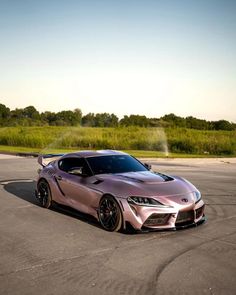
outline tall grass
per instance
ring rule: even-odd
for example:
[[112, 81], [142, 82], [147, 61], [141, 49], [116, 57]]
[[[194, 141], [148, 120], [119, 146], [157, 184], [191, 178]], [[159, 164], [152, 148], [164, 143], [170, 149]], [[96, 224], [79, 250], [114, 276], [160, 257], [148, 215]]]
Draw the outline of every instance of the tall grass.
[[135, 150], [145, 150], [162, 151], [167, 153], [169, 148], [169, 152], [196, 154], [229, 155], [236, 155], [236, 131], [204, 131], [182, 128], [167, 128], [165, 129], [159, 128], [124, 127], [112, 128], [73, 127], [6, 127], [0, 129], [0, 145], [19, 146], [37, 148], [41, 150], [51, 148], [67, 148], [90, 149], [112, 149]]
[[177, 128], [175, 129], [166, 129], [167, 133], [169, 149], [173, 152], [179, 152], [197, 154], [202, 154], [225, 155], [236, 155], [236, 131], [204, 131], [182, 128]]

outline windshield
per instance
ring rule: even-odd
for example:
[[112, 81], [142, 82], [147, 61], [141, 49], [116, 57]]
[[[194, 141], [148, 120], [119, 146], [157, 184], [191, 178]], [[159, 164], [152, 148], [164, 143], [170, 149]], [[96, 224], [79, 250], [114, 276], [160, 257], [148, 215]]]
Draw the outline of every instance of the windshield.
[[143, 171], [148, 171], [148, 169], [139, 162], [139, 161], [132, 157], [128, 155], [109, 155], [111, 156], [106, 156], [90, 157], [86, 159], [88, 162], [95, 175], [97, 174], [118, 173], [132, 172]]

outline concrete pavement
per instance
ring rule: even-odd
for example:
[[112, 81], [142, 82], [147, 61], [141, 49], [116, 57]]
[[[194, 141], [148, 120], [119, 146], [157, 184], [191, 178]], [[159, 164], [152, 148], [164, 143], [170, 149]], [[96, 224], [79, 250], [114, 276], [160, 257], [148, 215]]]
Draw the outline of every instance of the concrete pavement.
[[201, 160], [201, 163], [191, 159], [163, 160], [150, 159], [154, 169], [159, 171], [182, 176], [193, 182], [201, 191], [206, 204], [207, 222], [199, 227], [173, 232], [160, 232], [137, 234], [109, 233], [101, 229], [98, 223], [91, 218], [58, 209], [49, 210], [39, 207], [33, 196], [34, 182], [38, 166], [36, 158], [25, 158], [5, 156], [0, 156], [0, 165], [0, 294], [67, 294], [106, 294], [110, 295], [123, 294], [225, 294], [235, 294], [236, 286], [235, 274], [236, 266], [236, 162], [232, 160], [222, 161], [221, 159], [213, 161]]

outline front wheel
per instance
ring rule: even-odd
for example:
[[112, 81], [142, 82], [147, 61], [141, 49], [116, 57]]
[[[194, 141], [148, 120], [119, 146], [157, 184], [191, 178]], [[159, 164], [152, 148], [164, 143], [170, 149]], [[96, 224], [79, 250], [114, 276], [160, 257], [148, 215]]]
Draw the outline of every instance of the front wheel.
[[51, 191], [48, 182], [45, 180], [43, 179], [39, 181], [38, 186], [38, 193], [37, 198], [39, 202], [42, 207], [49, 208], [51, 206], [52, 202]]
[[121, 229], [122, 225], [122, 214], [120, 208], [118, 204], [114, 198], [110, 196], [105, 196], [101, 199], [100, 203], [99, 208], [98, 214], [99, 212], [99, 219], [102, 226], [105, 230], [110, 231], [118, 231]]

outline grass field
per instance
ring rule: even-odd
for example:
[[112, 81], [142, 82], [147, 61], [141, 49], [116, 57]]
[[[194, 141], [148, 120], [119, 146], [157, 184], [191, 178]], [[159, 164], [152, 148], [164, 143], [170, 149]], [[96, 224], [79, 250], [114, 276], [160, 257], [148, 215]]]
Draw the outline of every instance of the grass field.
[[127, 151], [138, 157], [143, 156], [147, 157], [180, 156], [236, 156], [236, 131], [204, 131], [182, 128], [171, 128], [173, 129], [131, 127], [107, 128], [75, 127], [6, 127], [0, 129], [0, 151], [19, 152], [38, 152], [42, 153], [63, 151], [61, 152], [67, 152], [72, 150], [89, 149], [115, 149]]

